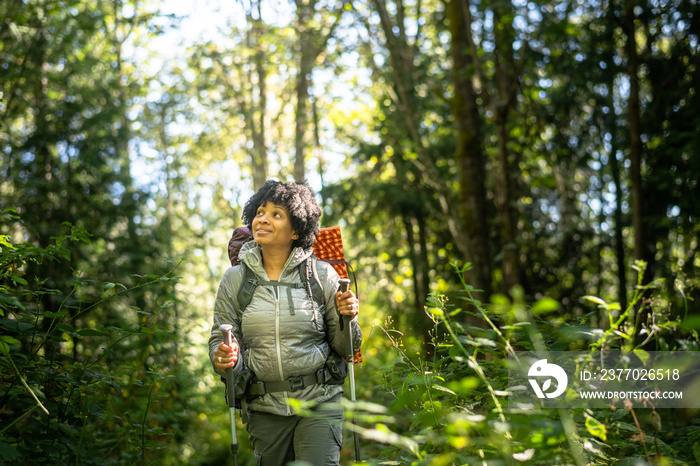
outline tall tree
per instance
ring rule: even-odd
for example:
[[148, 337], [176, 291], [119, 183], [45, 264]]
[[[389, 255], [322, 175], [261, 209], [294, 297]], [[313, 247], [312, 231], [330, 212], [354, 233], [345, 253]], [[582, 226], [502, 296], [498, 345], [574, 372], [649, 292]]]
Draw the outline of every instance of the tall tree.
[[[91, 377], [87, 368], [104, 360], [124, 382], [143, 381], [149, 367], [167, 360], [166, 352], [157, 353], [157, 336], [131, 338], [115, 352], [106, 351], [105, 341], [109, 332], [122, 342], [133, 327], [145, 326], [145, 315], [158, 315], [158, 305], [169, 295], [170, 285], [150, 290], [139, 289], [112, 304], [94, 305], [106, 291], [125, 288], [159, 268], [160, 249], [145, 221], [147, 194], [134, 186], [128, 149], [131, 140], [129, 107], [141, 94], [143, 82], [131, 80], [132, 63], [123, 53], [127, 41], [136, 48], [136, 37], [150, 37], [143, 24], [151, 17], [137, 8], [133, 2], [54, 1], [2, 2], [0, 9], [10, 15], [2, 20], [10, 33], [0, 35], [0, 80], [4, 102], [0, 124], [2, 163], [0, 210], [15, 208], [21, 218], [7, 230], [38, 251], [44, 251], [66, 232], [81, 241], [64, 250], [71, 263], [50, 256], [45, 264], [28, 261], [24, 273], [37, 280], [27, 281], [21, 297], [30, 305], [14, 308], [12, 318], [19, 322], [44, 322], [30, 334], [24, 331], [22, 344], [34, 369], [43, 374], [32, 382], [39, 384], [51, 407], [49, 418], [23, 428], [16, 445], [23, 445], [30, 436], [49, 439], [35, 458], [37, 462], [79, 463], [87, 448], [102, 444], [104, 435], [94, 442], [66, 445], [51, 434], [58, 424], [72, 431], [111, 431], [115, 437], [115, 419], [90, 414], [107, 407], [97, 401], [85, 380]], [[141, 410], [143, 398], [116, 393], [107, 398], [108, 386], [99, 398], [120, 405], [125, 412]], [[120, 370], [133, 364], [135, 369], [128, 374]], [[4, 390], [2, 404], [5, 411], [8, 392]], [[113, 447], [124, 454], [129, 446]], [[133, 6], [133, 16], [123, 16]], [[67, 229], [65, 221], [75, 226]]]
[[315, 0], [295, 0], [296, 9], [295, 30], [297, 34], [297, 69], [295, 89], [296, 102], [295, 125], [295, 146], [294, 177], [298, 180], [306, 179], [306, 157], [316, 140], [309, 141], [307, 136], [309, 123], [313, 121], [310, 116], [316, 117], [316, 101], [312, 102], [313, 109], [309, 109], [309, 90], [313, 85], [313, 72], [318, 63], [318, 59], [326, 49], [329, 40], [333, 35], [344, 13], [347, 0], [342, 0], [323, 8], [320, 1]]
[[647, 242], [645, 240], [645, 227], [643, 205], [642, 166], [643, 148], [642, 142], [639, 65], [639, 60], [636, 30], [636, 16], [635, 12], [636, 2], [626, 0], [622, 9], [622, 23], [625, 36], [625, 51], [627, 67], [627, 76], [629, 80], [629, 95], [627, 105], [628, 126], [630, 147], [629, 151], [632, 203], [632, 220], [634, 231], [634, 254], [636, 259], [648, 261], [653, 258], [653, 254], [649, 254]]
[[[499, 211], [499, 217], [503, 263], [503, 284], [506, 292], [521, 283], [520, 251], [518, 226], [519, 216], [517, 208], [518, 203], [520, 182], [519, 158], [510, 145], [511, 118], [515, 116], [514, 109], [519, 88], [519, 76], [524, 62], [526, 41], [520, 36], [520, 60], [515, 57], [513, 45], [516, 40], [513, 24], [515, 13], [512, 3], [508, 1], [492, 0], [490, 8], [493, 14], [494, 74], [496, 90], [494, 99], [484, 86], [484, 91], [495, 120], [497, 141], [498, 167], [496, 188], [497, 192], [496, 205]], [[482, 86], [488, 83], [482, 78]]]
[[618, 87], [615, 82], [616, 78], [619, 73], [617, 64], [615, 62], [615, 33], [618, 24], [615, 15], [614, 4], [610, 2], [604, 16], [605, 31], [601, 43], [605, 45], [602, 53], [607, 72], [607, 79], [605, 85], [607, 89], [607, 95], [605, 100], [608, 111], [603, 117], [605, 121], [601, 126], [606, 128], [610, 135], [610, 149], [608, 153], [608, 161], [615, 191], [614, 226], [614, 244], [616, 261], [618, 285], [618, 299], [622, 309], [627, 309], [627, 281], [626, 274], [627, 268], [626, 259], [627, 255], [624, 240], [624, 232], [625, 224], [623, 218], [623, 206], [625, 198], [622, 171], [618, 158], [620, 151], [622, 138], [616, 125], [615, 97], [619, 92]]
[[251, 144], [245, 144], [249, 149], [250, 160], [253, 173], [253, 188], [257, 191], [264, 184], [268, 177], [268, 149], [266, 129], [267, 113], [267, 83], [268, 75], [265, 57], [266, 50], [263, 44], [264, 25], [262, 21], [261, 2], [256, 2], [257, 12], [252, 11], [252, 1], [251, 8], [246, 10], [246, 15], [248, 27], [245, 32], [245, 44], [252, 61], [248, 63], [238, 59], [234, 59], [238, 74], [239, 83], [232, 83], [236, 92], [235, 97], [244, 120], [244, 126]]
[[[416, 53], [421, 47], [421, 30], [417, 30], [410, 44], [407, 24], [408, 18], [402, 0], [393, 2], [395, 15], [390, 15], [386, 0], [373, 0], [372, 4], [378, 16], [383, 32], [393, 79], [392, 95], [404, 119], [406, 133], [412, 144], [416, 156], [408, 159], [418, 168], [422, 182], [433, 190], [437, 198], [453, 240], [461, 255], [462, 260], [474, 262], [478, 253], [483, 255], [485, 251], [478, 251], [470, 243], [473, 238], [463, 233], [480, 225], [472, 223], [468, 224], [461, 210], [461, 206], [451, 186], [444, 181], [434, 159], [426, 147], [421, 130], [421, 122], [424, 115], [415, 95], [417, 74], [416, 65]], [[490, 277], [475, 276], [483, 272], [483, 267], [474, 268], [473, 282], [481, 289], [490, 290]], [[418, 2], [414, 21], [420, 22], [421, 10]], [[471, 200], [475, 204], [469, 209], [479, 209], [479, 200]], [[479, 192], [479, 179], [469, 181], [476, 183], [475, 193]], [[477, 210], [473, 213], [478, 216]]]
[[475, 288], [482, 291], [486, 297], [492, 293], [491, 278], [492, 274], [491, 265], [490, 230], [487, 211], [485, 155], [483, 151], [481, 122], [472, 82], [475, 67], [479, 65], [474, 60], [476, 53], [471, 35], [471, 26], [468, 3], [460, 0], [449, 0], [445, 6], [451, 34], [452, 76], [454, 91], [452, 102], [452, 109], [457, 135], [456, 161], [459, 167], [459, 178], [462, 226], [469, 240], [472, 253], [469, 257], [474, 265], [473, 273], [468, 275]]

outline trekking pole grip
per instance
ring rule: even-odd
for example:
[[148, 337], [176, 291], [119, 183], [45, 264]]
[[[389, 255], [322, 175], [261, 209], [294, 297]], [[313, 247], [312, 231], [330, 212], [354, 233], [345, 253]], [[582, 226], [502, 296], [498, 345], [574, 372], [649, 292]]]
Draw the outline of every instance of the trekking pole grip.
[[[344, 333], [348, 341], [350, 341], [350, 322], [353, 317], [349, 316], [341, 315], [340, 328]], [[349, 289], [350, 279], [339, 279], [339, 293], [346, 293]], [[349, 343], [350, 347], [346, 348], [346, 351], [349, 355], [352, 351], [352, 343]]]
[[[346, 344], [345, 351], [346, 352], [345, 357], [348, 362], [352, 361], [355, 356], [354, 353], [352, 341], [352, 332], [350, 329], [350, 321], [352, 320], [352, 316], [341, 315], [342, 318], [340, 324], [340, 328], [345, 335]], [[350, 281], [346, 278], [341, 278], [337, 285], [339, 285], [338, 289], [341, 293], [345, 293], [350, 287]]]
[[[235, 391], [234, 382], [233, 367], [226, 368], [226, 374], [228, 397], [228, 403], [229, 407], [233, 407], [235, 402]], [[232, 346], [232, 333], [231, 335], [232, 327], [230, 324], [223, 324], [219, 327], [223, 334], [224, 343], [228, 346]]]

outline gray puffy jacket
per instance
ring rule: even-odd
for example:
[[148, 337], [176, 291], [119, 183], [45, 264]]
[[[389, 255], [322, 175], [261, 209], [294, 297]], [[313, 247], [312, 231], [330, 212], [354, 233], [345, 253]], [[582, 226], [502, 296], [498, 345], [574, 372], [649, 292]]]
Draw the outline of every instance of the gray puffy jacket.
[[[334, 269], [328, 263], [317, 261], [318, 279], [323, 290], [324, 303], [315, 303], [315, 313], [308, 292], [303, 288], [259, 284], [250, 303], [245, 310], [237, 309], [237, 294], [243, 278], [242, 266], [231, 267], [225, 272], [216, 297], [211, 335], [209, 342], [210, 358], [213, 362], [214, 352], [223, 340], [219, 326], [226, 323], [233, 325], [233, 334], [240, 347], [246, 365], [261, 382], [275, 382], [298, 376], [313, 374], [322, 368], [332, 348], [342, 355], [346, 342], [339, 325], [340, 316], [337, 310], [335, 300], [339, 278]], [[315, 384], [293, 392], [268, 393], [252, 401], [249, 405], [244, 401], [244, 411], [259, 411], [288, 416], [293, 414], [287, 398], [293, 398], [305, 401], [324, 402], [342, 391], [342, 385]], [[270, 281], [262, 265], [262, 249], [252, 241], [243, 246], [239, 254], [240, 261], [247, 265], [257, 278], [263, 281]], [[294, 248], [280, 276], [279, 282], [300, 283], [299, 264], [312, 255], [312, 249]], [[356, 318], [352, 320], [352, 328], [354, 348], [359, 349], [362, 338], [361, 330]], [[240, 358], [233, 372], [241, 371]], [[290, 289], [293, 303], [288, 302]]]

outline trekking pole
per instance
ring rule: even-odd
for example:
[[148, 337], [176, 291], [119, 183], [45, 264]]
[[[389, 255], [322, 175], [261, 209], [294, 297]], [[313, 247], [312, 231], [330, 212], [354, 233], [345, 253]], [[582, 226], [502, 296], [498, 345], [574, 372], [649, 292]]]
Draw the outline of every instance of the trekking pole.
[[[348, 364], [348, 368], [350, 383], [351, 400], [354, 404], [356, 401], [356, 396], [354, 370], [354, 359], [355, 353], [353, 345], [351, 326], [352, 316], [343, 316], [343, 329], [347, 343], [346, 348], [346, 359]], [[355, 454], [355, 458], [356, 462], [360, 462], [359, 433], [355, 430], [353, 430]], [[339, 284], [339, 290], [341, 293], [348, 292], [350, 280], [348, 279], [340, 279]], [[358, 426], [353, 412], [352, 419], [353, 426]]]
[[[228, 403], [230, 410], [231, 438], [231, 449], [234, 461], [234, 466], [238, 466], [238, 460], [237, 456], [238, 448], [238, 444], [236, 432], [235, 409], [235, 392], [233, 366], [226, 369], [226, 379]], [[230, 347], [232, 344], [232, 338], [231, 334], [232, 326], [228, 324], [223, 324], [219, 327], [223, 334], [224, 342]]]

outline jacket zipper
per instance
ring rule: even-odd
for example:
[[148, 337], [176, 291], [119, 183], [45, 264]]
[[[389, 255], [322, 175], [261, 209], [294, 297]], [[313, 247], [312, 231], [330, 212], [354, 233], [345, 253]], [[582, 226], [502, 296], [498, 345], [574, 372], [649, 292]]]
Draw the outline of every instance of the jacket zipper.
[[[280, 330], [280, 319], [279, 296], [279, 286], [274, 286], [275, 294], [275, 326], [276, 350], [278, 366], [278, 369], [280, 380], [285, 380], [282, 365], [281, 349]], [[291, 253], [280, 274], [280, 279], [284, 276], [287, 268], [293, 260], [292, 254]], [[285, 404], [286, 412], [288, 416], [292, 414], [290, 404], [289, 406], [287, 391], [284, 392], [285, 400]]]
[[[280, 319], [279, 296], [279, 287], [275, 287], [275, 312], [276, 316], [275, 325], [276, 350], [277, 356], [278, 368], [280, 380], [284, 380], [284, 375], [282, 365], [281, 349], [280, 330]], [[285, 401], [285, 407], [287, 415], [291, 415], [290, 407], [288, 401], [287, 393], [284, 391]]]
[[275, 345], [277, 357], [278, 368], [280, 380], [284, 380], [281, 353], [280, 326], [280, 316], [279, 299], [279, 295], [278, 291], [279, 289], [276, 285], [275, 288]]

